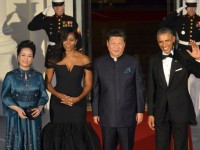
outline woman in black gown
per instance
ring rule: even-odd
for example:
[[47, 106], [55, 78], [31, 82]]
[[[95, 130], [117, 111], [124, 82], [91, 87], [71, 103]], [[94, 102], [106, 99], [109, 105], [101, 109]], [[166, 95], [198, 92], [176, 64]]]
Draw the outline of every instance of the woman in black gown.
[[[92, 87], [92, 80], [91, 63], [89, 58], [85, 55], [75, 50], [76, 45], [77, 41], [77, 33], [72, 30], [68, 29], [63, 29], [60, 33], [60, 42], [57, 47], [56, 52], [49, 60], [49, 64], [50, 68], [47, 68], [46, 73], [46, 85], [48, 90], [51, 94], [50, 105], [50, 117], [51, 121], [45, 126], [41, 134], [42, 138], [42, 149], [47, 150], [100, 150], [100, 146], [99, 139], [89, 123], [86, 122], [86, 114], [87, 102], [85, 96], [91, 91]], [[56, 77], [56, 85], [54, 88], [51, 83], [53, 78], [54, 72]]]

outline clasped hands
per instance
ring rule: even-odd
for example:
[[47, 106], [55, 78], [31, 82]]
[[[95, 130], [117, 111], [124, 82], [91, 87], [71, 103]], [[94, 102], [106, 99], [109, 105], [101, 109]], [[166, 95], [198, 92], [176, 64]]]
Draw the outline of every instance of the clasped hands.
[[65, 95], [64, 94], [64, 98], [61, 98], [61, 103], [69, 106], [73, 106], [78, 100], [74, 97], [69, 96]]
[[[38, 117], [40, 114], [42, 110], [43, 106], [39, 106], [37, 107], [32, 109], [31, 111], [32, 113], [31, 114], [33, 117], [34, 118]], [[22, 108], [17, 106], [14, 110], [16, 110], [20, 118], [25, 119], [27, 119], [28, 118], [25, 112]]]

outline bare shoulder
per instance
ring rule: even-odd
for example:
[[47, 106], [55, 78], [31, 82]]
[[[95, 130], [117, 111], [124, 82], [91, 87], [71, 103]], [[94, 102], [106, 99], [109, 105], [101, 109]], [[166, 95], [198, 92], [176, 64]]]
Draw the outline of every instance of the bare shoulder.
[[77, 52], [77, 56], [84, 66], [85, 65], [91, 63], [90, 58], [86, 55], [80, 52]]

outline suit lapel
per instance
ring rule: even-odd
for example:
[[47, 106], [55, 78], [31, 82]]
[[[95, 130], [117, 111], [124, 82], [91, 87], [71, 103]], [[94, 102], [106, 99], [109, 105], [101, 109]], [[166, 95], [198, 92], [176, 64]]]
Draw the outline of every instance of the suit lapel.
[[178, 66], [178, 61], [175, 59], [172, 60], [172, 61], [170, 73], [169, 84], [170, 85], [173, 79], [175, 72], [175, 71], [178, 67], [177, 64]]
[[162, 54], [158, 57], [161, 57], [159, 59], [158, 66], [159, 74], [161, 78], [161, 79], [165, 86], [167, 86], [167, 85], [164, 73], [162, 59]]

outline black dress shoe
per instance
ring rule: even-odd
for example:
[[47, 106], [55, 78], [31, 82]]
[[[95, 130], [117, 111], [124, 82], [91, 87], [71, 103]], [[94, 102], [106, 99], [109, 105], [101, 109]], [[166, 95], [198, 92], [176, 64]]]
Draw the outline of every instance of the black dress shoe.
[[195, 119], [197, 118], [193, 119], [189, 122], [190, 125], [195, 126], [197, 125], [197, 120]]

